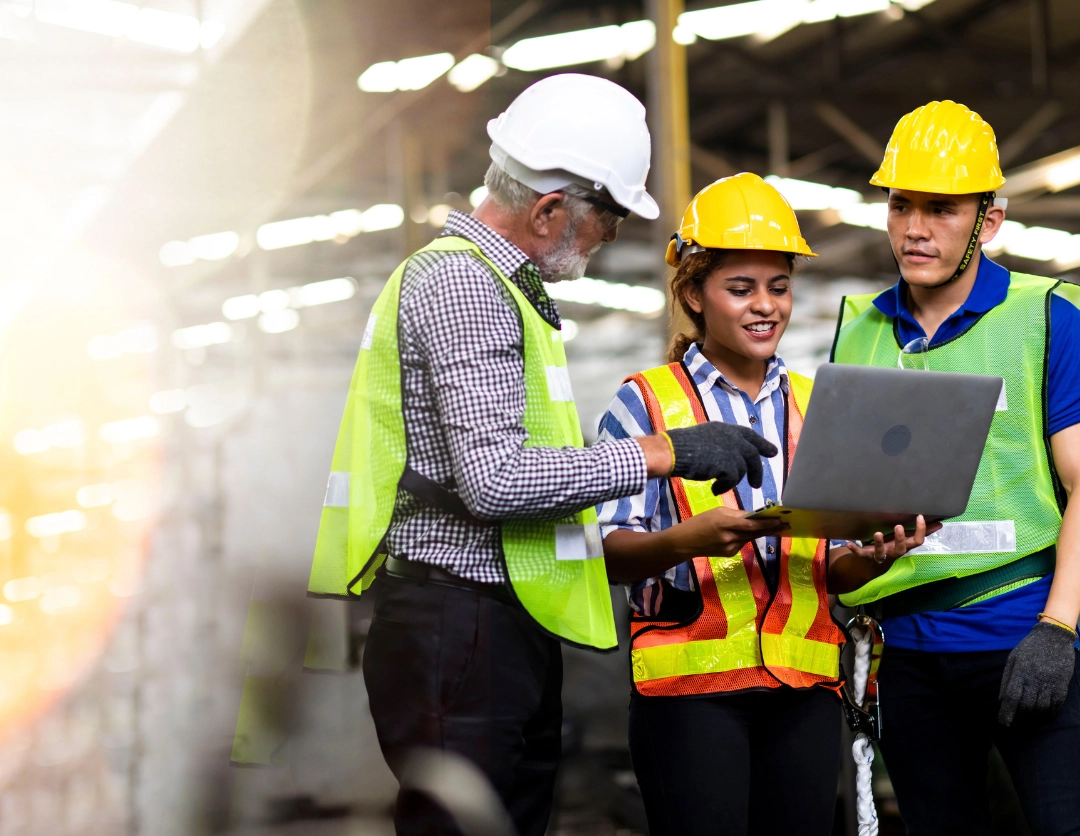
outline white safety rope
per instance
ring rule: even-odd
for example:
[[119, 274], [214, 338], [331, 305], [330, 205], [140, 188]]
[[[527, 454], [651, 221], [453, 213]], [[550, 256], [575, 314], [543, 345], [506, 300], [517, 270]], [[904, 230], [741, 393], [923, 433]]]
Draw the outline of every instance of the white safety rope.
[[[856, 779], [858, 830], [858, 836], [878, 836], [879, 825], [872, 790], [872, 772], [871, 767], [874, 757], [873, 746], [864, 733], [858, 733], [851, 749], [857, 770]], [[854, 693], [856, 705], [863, 707], [869, 676], [874, 639], [873, 628], [868, 624], [864, 627], [852, 625], [851, 630], [852, 636], [855, 640]]]

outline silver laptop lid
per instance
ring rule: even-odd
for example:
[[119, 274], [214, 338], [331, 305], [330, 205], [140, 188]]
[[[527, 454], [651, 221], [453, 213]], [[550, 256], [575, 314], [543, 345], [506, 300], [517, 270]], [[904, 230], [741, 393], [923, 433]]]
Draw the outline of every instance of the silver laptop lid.
[[800, 440], [781, 499], [788, 508], [916, 514], [945, 518], [960, 515], [965, 511], [1003, 383], [1001, 377], [831, 364], [819, 368]]

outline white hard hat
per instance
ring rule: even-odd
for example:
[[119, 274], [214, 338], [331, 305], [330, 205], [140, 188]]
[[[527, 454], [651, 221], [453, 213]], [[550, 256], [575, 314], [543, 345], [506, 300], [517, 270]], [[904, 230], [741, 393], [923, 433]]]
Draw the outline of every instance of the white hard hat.
[[647, 219], [657, 219], [660, 209], [644, 187], [650, 164], [651, 144], [643, 105], [623, 87], [599, 77], [567, 73], [544, 78], [523, 91], [499, 117], [488, 122], [487, 131], [493, 142], [489, 155], [511, 177], [545, 195], [573, 184], [598, 193], [605, 188], [617, 204]]

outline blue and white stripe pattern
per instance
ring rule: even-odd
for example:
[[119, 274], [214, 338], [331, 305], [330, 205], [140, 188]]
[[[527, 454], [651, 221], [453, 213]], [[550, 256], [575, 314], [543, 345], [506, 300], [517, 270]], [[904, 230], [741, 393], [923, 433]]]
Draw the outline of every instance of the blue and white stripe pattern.
[[[755, 398], [733, 385], [711, 364], [694, 343], [686, 352], [683, 359], [700, 394], [709, 420], [735, 423], [752, 429], [782, 450], [785, 443], [785, 399], [788, 389], [788, 374], [783, 362], [777, 355], [769, 359], [764, 384]], [[606, 502], [598, 506], [598, 516], [603, 536], [618, 529], [646, 532], [669, 528], [676, 520], [675, 507], [668, 478], [653, 478], [648, 481], [645, 491], [636, 495]], [[636, 383], [628, 382], [620, 388], [600, 422], [598, 441], [610, 441], [653, 433], [643, 397]], [[762, 508], [767, 500], [780, 502], [784, 478], [782, 453], [770, 459], [764, 459], [764, 479], [760, 489], [751, 488], [745, 477], [735, 489], [744, 509]], [[629, 590], [630, 605], [644, 616], [655, 616], [662, 598], [661, 578], [655, 577], [632, 585]], [[663, 576], [675, 589], [690, 591], [695, 588], [691, 564], [687, 562], [670, 569]], [[757, 551], [770, 569], [775, 562], [779, 547], [779, 537], [755, 540]]]

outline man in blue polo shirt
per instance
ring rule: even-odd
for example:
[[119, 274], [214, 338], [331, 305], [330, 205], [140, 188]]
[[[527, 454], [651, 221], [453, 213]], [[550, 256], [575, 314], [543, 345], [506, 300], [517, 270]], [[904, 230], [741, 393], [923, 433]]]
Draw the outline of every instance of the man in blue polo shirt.
[[933, 102], [900, 119], [873, 184], [888, 189], [888, 232], [901, 277], [895, 286], [877, 296], [845, 300], [833, 353], [836, 362], [1001, 375], [1005, 384], [966, 513], [929, 538], [926, 546], [897, 561], [855, 562], [842, 599], [881, 616], [886, 642], [878, 677], [883, 726], [881, 746], [903, 818], [910, 834], [990, 834], [986, 779], [988, 749], [996, 743], [1013, 778], [1029, 826], [1036, 835], [1080, 833], [1080, 684], [1075, 647], [1080, 606], [1080, 502], [1067, 503], [1080, 478], [1080, 287], [1008, 271], [981, 254], [1005, 217], [993, 194], [1003, 183], [992, 127], [961, 104]]

